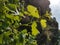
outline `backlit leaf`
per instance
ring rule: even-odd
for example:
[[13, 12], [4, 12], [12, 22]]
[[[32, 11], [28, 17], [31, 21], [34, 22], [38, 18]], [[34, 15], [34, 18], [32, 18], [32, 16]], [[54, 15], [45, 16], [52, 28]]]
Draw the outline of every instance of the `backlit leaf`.
[[33, 17], [39, 18], [39, 14], [37, 8], [31, 5], [29, 5], [28, 4], [27, 9]]
[[36, 36], [39, 32], [37, 28], [36, 29], [37, 25], [35, 21], [33, 22], [31, 28], [32, 26], [32, 35], [35, 35]]
[[46, 22], [48, 22], [44, 19], [41, 19], [40, 23], [41, 23], [42, 28], [46, 28], [47, 26]]

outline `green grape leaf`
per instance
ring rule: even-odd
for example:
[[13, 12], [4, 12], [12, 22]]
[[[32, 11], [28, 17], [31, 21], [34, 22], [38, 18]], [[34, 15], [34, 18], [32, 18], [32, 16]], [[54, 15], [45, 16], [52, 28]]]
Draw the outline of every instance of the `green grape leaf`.
[[37, 8], [31, 5], [28, 5], [27, 7], [27, 11], [34, 17], [39, 18], [40, 17], [38, 12]]
[[8, 4], [7, 6], [10, 10], [14, 10], [14, 12], [17, 8], [18, 7], [14, 4]]
[[15, 16], [13, 17], [15, 21], [20, 21], [20, 20], [19, 16]]
[[44, 16], [50, 19], [51, 19], [51, 15], [50, 14], [47, 10]]
[[6, 17], [10, 19], [14, 19], [12, 18], [15, 16], [11, 15], [6, 14]]
[[10, 37], [9, 36], [11, 33], [11, 31], [6, 31], [8, 32], [4, 32], [4, 34], [6, 37]]
[[32, 26], [32, 35], [35, 35], [36, 36], [39, 32], [37, 28], [36, 29], [37, 25], [35, 21], [33, 22], [31, 28]]
[[41, 19], [40, 23], [42, 27], [42, 28], [46, 28], [47, 26], [46, 22], [48, 21], [45, 19]]

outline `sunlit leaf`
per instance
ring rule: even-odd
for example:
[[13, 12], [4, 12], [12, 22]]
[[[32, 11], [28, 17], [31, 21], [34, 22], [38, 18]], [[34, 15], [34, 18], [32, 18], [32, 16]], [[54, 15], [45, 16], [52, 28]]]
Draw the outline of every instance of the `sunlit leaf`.
[[46, 19], [41, 19], [40, 23], [41, 23], [42, 28], [46, 28], [47, 26], [47, 25], [46, 21], [47, 23]]
[[14, 16], [14, 20], [19, 21], [20, 21], [20, 20], [19, 16]]
[[31, 5], [29, 5], [28, 4], [27, 9], [33, 17], [39, 18], [39, 14], [37, 8]]
[[31, 28], [32, 26], [32, 35], [35, 35], [36, 36], [39, 32], [37, 28], [36, 29], [37, 25], [35, 21], [33, 22]]
[[7, 13], [6, 17], [10, 19], [13, 19], [14, 16], [12, 15], [8, 15]]

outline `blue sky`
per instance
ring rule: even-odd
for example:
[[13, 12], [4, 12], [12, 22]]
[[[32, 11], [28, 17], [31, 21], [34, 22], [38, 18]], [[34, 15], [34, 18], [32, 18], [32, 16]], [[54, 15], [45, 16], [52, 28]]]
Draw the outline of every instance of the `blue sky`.
[[50, 0], [50, 4], [51, 2], [50, 6], [52, 14], [52, 17], [56, 17], [56, 19], [59, 24], [59, 30], [60, 28], [60, 0]]

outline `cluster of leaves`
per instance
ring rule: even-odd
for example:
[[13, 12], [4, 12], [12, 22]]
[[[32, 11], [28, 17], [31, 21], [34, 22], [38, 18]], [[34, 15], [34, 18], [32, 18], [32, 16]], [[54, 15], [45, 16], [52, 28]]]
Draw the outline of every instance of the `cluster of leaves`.
[[35, 36], [32, 35], [27, 33], [27, 30], [25, 28], [23, 31], [19, 32], [17, 28], [21, 25], [20, 21], [22, 18], [23, 16], [24, 18], [24, 2], [20, 3], [19, 0], [0, 0], [0, 45], [37, 45], [37, 43], [35, 39]]
[[[41, 25], [43, 31], [46, 29], [47, 31], [46, 27], [47, 28], [50, 26], [48, 25], [47, 24], [47, 19], [46, 19], [47, 17], [49, 21], [51, 18], [50, 12], [49, 14], [47, 10], [45, 14], [41, 16], [40, 14], [39, 16], [39, 13], [36, 7], [35, 7], [31, 5], [29, 5], [25, 8], [24, 5], [24, 3], [25, 5], [24, 0], [22, 0], [20, 3], [20, 0], [0, 0], [0, 45], [37, 45], [37, 41], [35, 40], [36, 36], [36, 35], [40, 34], [39, 30], [35, 27], [41, 28], [39, 27], [38, 27], [37, 23], [38, 21]], [[18, 31], [18, 27], [22, 25], [29, 26], [30, 26], [29, 24], [31, 23], [31, 26], [32, 34], [31, 34], [26, 30], [28, 29], [21, 30], [23, 31]], [[21, 21], [24, 17], [25, 18], [27, 17], [24, 15], [31, 16], [32, 17], [29, 23], [25, 24], [22, 24]], [[47, 39], [50, 40], [49, 35], [49, 33], [45, 32], [47, 36]], [[27, 10], [24, 9], [26, 9], [27, 7]], [[23, 17], [23, 18], [22, 19], [22, 17]], [[26, 20], [25, 19], [25, 21], [26, 21]], [[27, 19], [27, 21], [28, 21], [28, 20]], [[27, 28], [28, 28], [28, 27], [27, 26]], [[28, 33], [27, 34], [27, 32], [28, 32]]]

